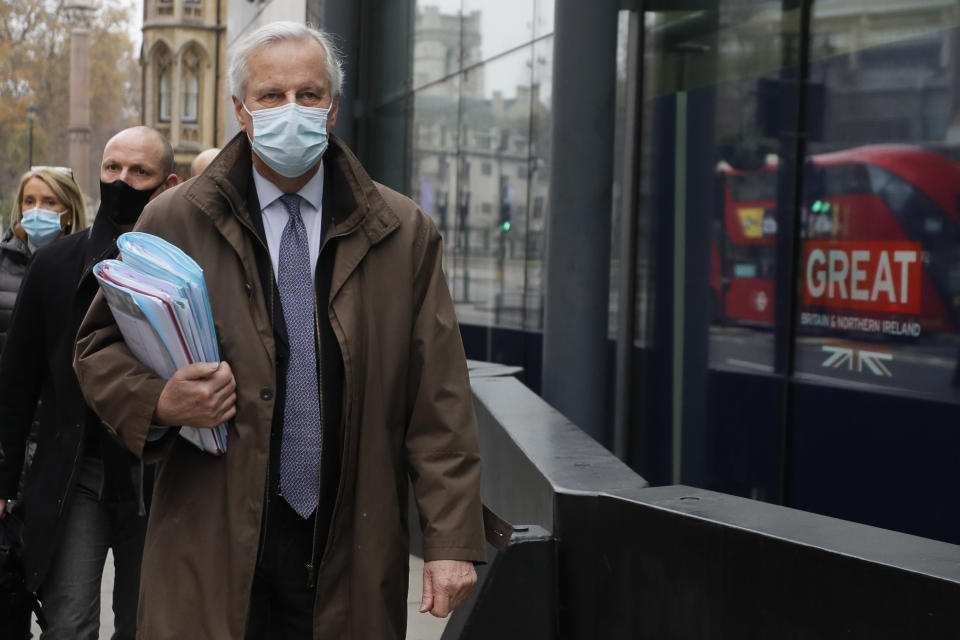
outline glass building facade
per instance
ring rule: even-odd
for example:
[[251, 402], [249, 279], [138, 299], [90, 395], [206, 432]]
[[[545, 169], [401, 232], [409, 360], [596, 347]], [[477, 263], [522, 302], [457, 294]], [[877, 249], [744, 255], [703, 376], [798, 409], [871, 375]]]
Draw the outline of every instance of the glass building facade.
[[[470, 358], [522, 365], [526, 384], [563, 410], [563, 398], [549, 397], [550, 376], [579, 379], [601, 408], [601, 418], [585, 428], [653, 484], [690, 484], [933, 538], [960, 543], [960, 516], [952, 498], [960, 481], [958, 415], [960, 373], [960, 3], [956, 0], [716, 0], [578, 3], [574, 0], [366, 0], [357, 10], [354, 146], [374, 178], [416, 199], [445, 237], [445, 268]], [[552, 368], [550, 331], [562, 323], [564, 309], [550, 308], [547, 292], [559, 286], [564, 261], [575, 265], [579, 247], [604, 255], [603, 282], [589, 287], [603, 295], [600, 366]], [[570, 167], [578, 168], [586, 191], [603, 185], [605, 206], [571, 212], [580, 236], [558, 235], [560, 216], [569, 216]], [[577, 135], [595, 133], [607, 145], [604, 163], [576, 145]], [[589, 108], [572, 129], [560, 109], [571, 105]], [[572, 65], [582, 50], [588, 74]]]
[[[421, 0], [416, 2], [374, 2], [363, 11], [359, 89], [370, 113], [359, 121], [357, 148], [372, 174], [384, 183], [414, 198], [434, 219], [445, 240], [445, 269], [462, 325], [475, 329], [475, 342], [487, 345], [472, 356], [492, 360], [516, 359], [509, 351], [524, 342], [524, 333], [542, 330], [544, 227], [548, 208], [553, 1], [542, 0], [446, 1]], [[482, 334], [493, 328], [510, 330], [517, 334], [513, 344], [491, 353], [492, 341]], [[529, 368], [536, 355], [518, 362]]]

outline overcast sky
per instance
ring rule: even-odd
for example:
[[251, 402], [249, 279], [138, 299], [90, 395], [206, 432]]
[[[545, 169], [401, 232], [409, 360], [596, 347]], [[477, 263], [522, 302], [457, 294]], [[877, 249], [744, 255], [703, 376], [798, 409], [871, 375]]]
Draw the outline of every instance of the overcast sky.
[[136, 55], [139, 55], [142, 38], [143, 6], [143, 0], [134, 0], [133, 5], [133, 10], [135, 15], [131, 16], [130, 37], [133, 42]]
[[[534, 0], [416, 0], [418, 8], [436, 6], [444, 13], [453, 15], [462, 10], [466, 14], [476, 11], [481, 11], [482, 55], [485, 59], [532, 39]], [[498, 89], [509, 95], [514, 94], [516, 84], [529, 84], [529, 76], [519, 69], [507, 77], [487, 77], [487, 91]], [[142, 37], [143, 0], [133, 0], [130, 31], [135, 53], [139, 54]], [[545, 15], [541, 17], [537, 35], [551, 31], [553, 6], [551, 0], [537, 0], [538, 10]]]

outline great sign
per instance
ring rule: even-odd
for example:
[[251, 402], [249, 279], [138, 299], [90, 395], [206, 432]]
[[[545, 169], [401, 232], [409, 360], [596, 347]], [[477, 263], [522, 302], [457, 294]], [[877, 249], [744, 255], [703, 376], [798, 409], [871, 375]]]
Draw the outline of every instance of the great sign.
[[804, 243], [804, 276], [803, 301], [805, 305], [917, 314], [921, 311], [922, 266], [920, 242], [848, 242], [816, 241]]

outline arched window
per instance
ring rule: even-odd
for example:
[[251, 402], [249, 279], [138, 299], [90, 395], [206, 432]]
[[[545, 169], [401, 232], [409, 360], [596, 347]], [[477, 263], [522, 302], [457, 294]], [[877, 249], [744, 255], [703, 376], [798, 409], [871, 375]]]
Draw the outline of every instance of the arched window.
[[202, 18], [203, 8], [201, 5], [201, 0], [184, 0], [184, 5], [183, 9], [184, 17], [189, 18]]
[[159, 122], [169, 122], [171, 118], [172, 80], [172, 74], [170, 57], [166, 51], [159, 51], [156, 56], [157, 84], [157, 117]]
[[183, 56], [182, 97], [182, 106], [181, 121], [187, 123], [196, 123], [198, 119], [199, 105], [199, 81], [200, 63], [199, 58], [194, 51], [189, 51]]

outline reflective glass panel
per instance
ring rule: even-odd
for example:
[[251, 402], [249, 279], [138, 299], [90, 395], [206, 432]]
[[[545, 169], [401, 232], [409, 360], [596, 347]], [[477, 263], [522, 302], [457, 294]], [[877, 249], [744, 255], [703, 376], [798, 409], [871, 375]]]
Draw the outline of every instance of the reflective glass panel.
[[611, 339], [616, 339], [619, 320], [621, 278], [624, 278], [622, 242], [624, 225], [624, 202], [625, 194], [635, 176], [625, 176], [626, 110], [628, 83], [627, 54], [628, 50], [630, 12], [620, 11], [618, 19], [616, 66], [616, 103], [613, 155], [613, 165], [614, 169], [612, 194], [611, 223], [609, 306], [609, 317], [608, 334]]
[[533, 90], [531, 100], [531, 132], [528, 210], [525, 232], [525, 258], [524, 329], [543, 330], [543, 304], [546, 221], [549, 216], [549, 193], [552, 119], [551, 114], [553, 58], [553, 38], [549, 37], [533, 44]]
[[777, 232], [782, 220], [789, 220], [792, 207], [789, 165], [778, 174], [779, 159], [795, 157], [796, 110], [787, 90], [796, 76], [798, 11], [782, 11], [782, 2], [707, 2], [703, 10], [648, 12], [643, 16], [644, 41], [642, 87], [640, 168], [637, 222], [635, 361], [633, 380], [639, 387], [632, 413], [635, 430], [633, 453], [640, 472], [654, 483], [687, 483], [766, 500], [778, 499], [782, 425], [781, 378], [776, 376], [778, 335], [787, 327], [777, 314], [778, 302], [790, 298], [789, 260], [780, 259]]
[[458, 72], [461, 68], [461, 23], [460, 0], [417, 0], [415, 4], [414, 29], [412, 48], [412, 85], [414, 89], [442, 79]]
[[746, 372], [772, 372], [774, 368], [776, 309], [778, 296], [790, 296], [789, 289], [777, 291], [778, 272], [789, 265], [779, 260], [777, 238], [780, 223], [788, 220], [792, 205], [789, 166], [778, 174], [779, 159], [795, 153], [792, 134], [797, 125], [795, 107], [787, 102], [795, 82], [795, 60], [786, 59], [795, 43], [788, 42], [798, 23], [798, 10], [782, 14], [775, 3], [761, 3], [762, 7], [734, 7], [722, 9], [716, 47], [722, 54], [717, 62], [716, 117], [715, 143], [718, 157], [712, 206], [709, 271], [711, 324], [710, 345], [710, 366]]
[[554, 8], [555, 0], [535, 0], [534, 38], [538, 38], [553, 33], [554, 27]]
[[459, 285], [454, 291], [459, 321], [474, 324], [520, 327], [523, 321], [526, 268], [524, 257], [529, 214], [530, 116], [533, 96], [532, 79], [532, 45], [469, 70], [463, 75], [462, 112], [460, 135], [460, 196], [457, 241], [454, 254], [462, 266]]
[[449, 284], [456, 281], [459, 264], [454, 258], [454, 250], [457, 213], [459, 160], [458, 153], [460, 76], [454, 76], [446, 81], [434, 84], [414, 94], [411, 136], [412, 150], [409, 188], [406, 192], [432, 217], [444, 240], [444, 265]]
[[534, 13], [534, 0], [463, 0], [464, 66], [492, 58], [505, 52], [528, 43], [533, 39]]
[[927, 396], [957, 398], [960, 380], [958, 323], [960, 319], [960, 159], [960, 60], [956, 2], [952, 11], [944, 11], [944, 3], [915, 2], [907, 15], [892, 4], [830, 1], [814, 4], [808, 115], [809, 142], [805, 160], [796, 370], [803, 378], [868, 388], [889, 388]]

